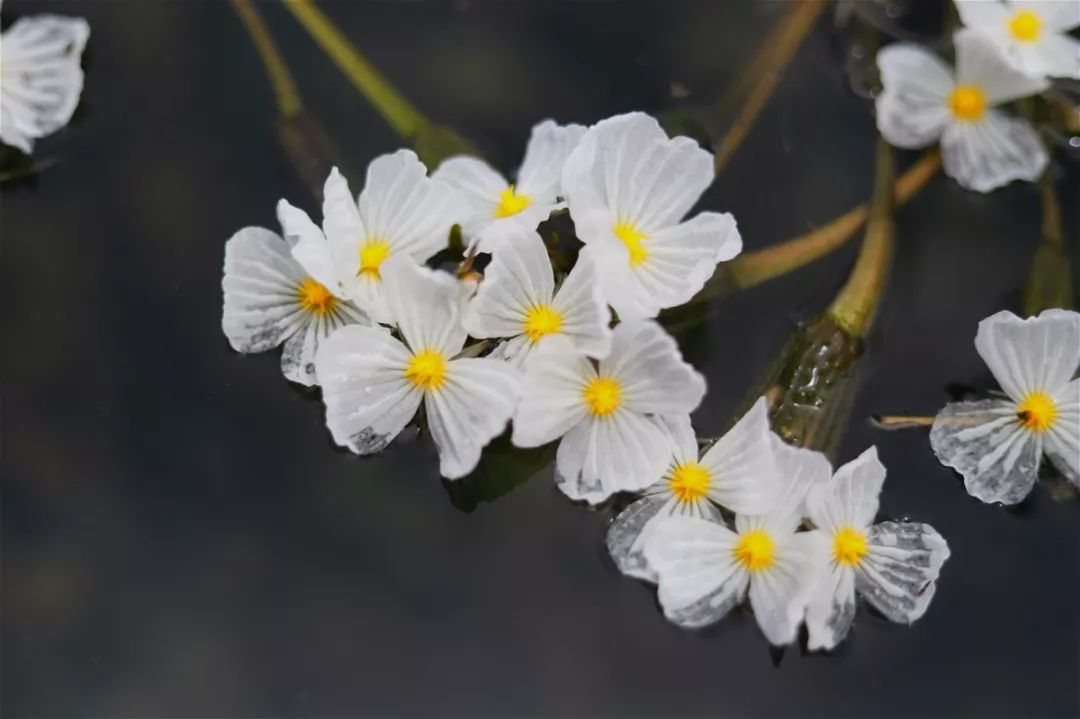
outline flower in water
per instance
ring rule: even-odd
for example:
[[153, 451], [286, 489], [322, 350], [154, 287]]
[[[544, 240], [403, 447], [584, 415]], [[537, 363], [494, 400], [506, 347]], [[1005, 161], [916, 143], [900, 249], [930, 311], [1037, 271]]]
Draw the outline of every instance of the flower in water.
[[1080, 4], [1074, 0], [1039, 2], [1008, 0], [1004, 2], [987, 2], [983, 0], [957, 0], [956, 4], [961, 20], [966, 27], [990, 40], [1013, 66], [1028, 75], [1039, 77], [1069, 77], [1080, 80], [1080, 43], [1066, 33], [1080, 25]]
[[941, 567], [950, 554], [944, 539], [928, 524], [891, 521], [873, 524], [886, 471], [877, 456], [876, 448], [871, 447], [856, 459], [840, 467], [832, 477], [812, 487], [807, 497], [807, 514], [818, 529], [814, 532], [821, 545], [818, 582], [806, 614], [809, 649], [832, 649], [846, 636], [854, 620], [856, 592], [891, 621], [910, 624], [924, 614], [935, 592], [935, 583]]
[[587, 246], [582, 253], [596, 262], [605, 297], [622, 319], [655, 317], [661, 309], [683, 304], [701, 289], [718, 262], [731, 259], [741, 251], [741, 240], [732, 215], [705, 211], [684, 222], [683, 218], [714, 179], [713, 156], [687, 137], [668, 138], [655, 119], [639, 112], [605, 119], [589, 129], [566, 162], [561, 180], [578, 236]]
[[1017, 179], [1033, 182], [1042, 172], [1049, 160], [1036, 132], [1026, 120], [1009, 117], [994, 106], [1041, 92], [1048, 87], [1046, 79], [1029, 77], [1009, 65], [988, 39], [970, 31], [961, 31], [955, 35], [957, 66], [955, 74], [931, 52], [917, 45], [903, 43], [890, 45], [879, 51], [877, 58], [883, 89], [876, 102], [878, 129], [888, 142], [902, 148], [920, 148], [941, 141], [944, 171], [966, 188], [986, 193]]
[[722, 522], [719, 507], [743, 514], [766, 514], [778, 498], [780, 485], [770, 435], [766, 402], [762, 397], [733, 428], [699, 456], [698, 444], [688, 415], [655, 419], [669, 437], [669, 464], [661, 479], [644, 490], [643, 496], [620, 513], [609, 528], [606, 546], [623, 574], [655, 582], [655, 573], [645, 561], [643, 549], [652, 530], [669, 517], [687, 515]]
[[1026, 498], [1036, 480], [1043, 453], [1071, 483], [1080, 487], [1080, 379], [1074, 379], [1080, 364], [1080, 313], [1054, 309], [1024, 320], [1005, 310], [980, 321], [975, 341], [976, 348], [1008, 398], [950, 403], [936, 416], [930, 435], [931, 446], [942, 463], [960, 472], [969, 493], [983, 501], [1014, 504]]
[[514, 230], [533, 230], [561, 205], [560, 177], [567, 156], [585, 132], [585, 127], [573, 124], [560, 126], [550, 119], [533, 126], [522, 164], [515, 182], [511, 183], [481, 159], [465, 156], [452, 157], [441, 163], [432, 176], [457, 188], [466, 199], [469, 209], [462, 222], [462, 231], [471, 248], [490, 253], [521, 234]]
[[385, 287], [381, 267], [391, 257], [401, 256], [421, 264], [448, 245], [449, 231], [463, 213], [464, 201], [450, 185], [427, 178], [426, 167], [411, 150], [400, 150], [394, 153], [378, 157], [369, 164], [364, 188], [358, 199], [354, 199], [347, 182], [335, 166], [324, 186], [323, 223], [321, 230], [307, 215], [284, 200], [279, 202], [278, 213], [286, 235], [295, 239], [302, 252], [325, 254], [317, 248], [328, 244], [330, 260], [326, 267], [342, 290], [375, 320], [386, 323], [392, 319], [385, 300]]
[[598, 503], [618, 491], [639, 491], [655, 482], [664, 472], [672, 455], [666, 435], [649, 415], [673, 415], [690, 413], [705, 395], [705, 380], [682, 358], [675, 341], [654, 322], [639, 320], [618, 324], [612, 332], [610, 353], [596, 364], [576, 351], [565, 337], [551, 337], [530, 353], [524, 365], [526, 371], [522, 399], [514, 418], [512, 442], [519, 447], [537, 447], [562, 437], [556, 456], [557, 481], [561, 490], [573, 499]]
[[224, 332], [234, 350], [245, 353], [263, 352], [285, 343], [280, 361], [286, 379], [310, 386], [318, 383], [314, 361], [315, 354], [321, 342], [334, 330], [349, 324], [371, 324], [365, 315], [347, 299], [327, 273], [328, 251], [324, 244], [321, 248], [323, 255], [304, 252], [275, 233], [264, 228], [248, 227], [237, 232], [226, 242], [223, 281], [224, 300], [222, 325]]
[[818, 452], [792, 447], [771, 435], [780, 481], [780, 494], [767, 514], [758, 515], [736, 514], [734, 531], [721, 523], [692, 516], [673, 516], [656, 525], [645, 542], [644, 555], [658, 578], [658, 598], [668, 620], [687, 628], [701, 627], [720, 620], [747, 595], [759, 626], [770, 643], [781, 646], [794, 640], [811, 595], [818, 570], [820, 544], [811, 532], [797, 532], [801, 519], [803, 503], [810, 486], [829, 477], [829, 462]]
[[79, 102], [84, 78], [81, 66], [81, 57], [90, 33], [88, 25], [84, 19], [47, 14], [20, 18], [0, 36], [0, 141], [13, 146], [28, 154], [32, 151], [34, 140], [57, 131], [68, 123]]
[[611, 347], [610, 312], [601, 293], [595, 267], [588, 258], [580, 259], [556, 293], [553, 271], [544, 243], [535, 231], [518, 227], [503, 233], [508, 240], [495, 255], [485, 270], [484, 278], [465, 316], [465, 326], [471, 336], [478, 338], [511, 338], [497, 346], [492, 356], [506, 358], [519, 365], [532, 349], [554, 336], [567, 337], [576, 352], [597, 358], [605, 356]]
[[474, 470], [484, 446], [504, 429], [518, 401], [520, 373], [506, 362], [484, 358], [458, 358], [467, 336], [460, 320], [465, 296], [459, 282], [446, 272], [433, 271], [404, 257], [391, 259], [381, 268], [386, 280], [385, 300], [392, 321], [402, 335], [399, 341], [384, 328], [353, 326], [339, 330], [323, 343], [315, 359], [326, 407], [326, 421], [335, 441], [361, 455], [380, 451], [412, 420], [423, 401], [428, 428], [439, 450], [441, 475], [454, 480]]

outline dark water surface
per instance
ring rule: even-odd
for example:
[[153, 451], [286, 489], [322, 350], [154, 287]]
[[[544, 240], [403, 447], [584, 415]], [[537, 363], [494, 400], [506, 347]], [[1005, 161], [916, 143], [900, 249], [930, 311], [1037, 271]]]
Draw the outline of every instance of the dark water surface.
[[[466, 514], [450, 503], [430, 442], [405, 439], [366, 461], [332, 449], [317, 399], [283, 380], [275, 353], [244, 358], [230, 351], [220, 329], [222, 243], [245, 224], [275, 227], [274, 203], [283, 196], [312, 211], [317, 205], [276, 144], [272, 96], [250, 41], [225, 2], [93, 1], [58, 3], [7, 0], [4, 18], [51, 9], [87, 17], [92, 29], [83, 107], [73, 127], [39, 143], [37, 156], [62, 160], [31, 183], [4, 186], [2, 199], [3, 415], [3, 715], [8, 716], [264, 716], [395, 715], [1054, 716], [1080, 713], [1080, 501], [1054, 502], [1044, 484], [1015, 510], [983, 506], [934, 458], [923, 431], [882, 433], [864, 422], [876, 412], [932, 413], [943, 404], [949, 382], [993, 383], [972, 344], [977, 321], [999, 309], [1015, 308], [1038, 234], [1038, 188], [1020, 183], [984, 197], [939, 177], [898, 216], [900, 242], [891, 286], [870, 342], [862, 388], [839, 457], [846, 461], [874, 442], [889, 470], [882, 513], [931, 522], [953, 549], [928, 614], [910, 629], [890, 624], [863, 609], [850, 640], [834, 655], [806, 655], [790, 647], [777, 667], [748, 612], [697, 634], [666, 623], [648, 587], [618, 575], [602, 548], [606, 517], [570, 504], [554, 487], [547, 467], [510, 494]], [[631, 108], [657, 112], [673, 106], [672, 80], [704, 103], [717, 97], [783, 9], [783, 4], [701, 2], [671, 3], [329, 3], [324, 10], [421, 110], [467, 135], [504, 170], [519, 162], [529, 127], [543, 117], [587, 123]], [[814, 31], [748, 140], [700, 205], [735, 212], [748, 249], [764, 247], [827, 220], [869, 196], [874, 130], [868, 103], [848, 91], [834, 32], [827, 20]], [[707, 377], [710, 391], [694, 422], [703, 436], [721, 431], [800, 319], [821, 310], [844, 280], [854, 245], [802, 271], [727, 300], [682, 348]], [[401, 143], [279, 4], [260, 5], [298, 79], [308, 109], [325, 125], [356, 188], [365, 163]], [[1065, 213], [1072, 254], [1080, 255], [1076, 202]], [[1076, 166], [1058, 184], [1063, 198], [1080, 196]]]

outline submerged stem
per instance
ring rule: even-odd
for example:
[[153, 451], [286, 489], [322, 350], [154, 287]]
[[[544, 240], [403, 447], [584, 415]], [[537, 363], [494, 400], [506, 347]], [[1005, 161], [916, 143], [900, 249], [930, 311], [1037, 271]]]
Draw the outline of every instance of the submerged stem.
[[1033, 316], [1048, 308], [1071, 308], [1073, 304], [1073, 293], [1071, 269], [1065, 246], [1060, 204], [1049, 172], [1045, 172], [1040, 180], [1040, 191], [1042, 202], [1041, 241], [1035, 253], [1029, 273], [1024, 293], [1023, 310], [1026, 315]]
[[299, 115], [302, 110], [302, 104], [296, 84], [284, 61], [279, 49], [273, 40], [253, 0], [231, 0], [235, 10], [256, 47], [274, 92], [279, 114], [286, 119]]

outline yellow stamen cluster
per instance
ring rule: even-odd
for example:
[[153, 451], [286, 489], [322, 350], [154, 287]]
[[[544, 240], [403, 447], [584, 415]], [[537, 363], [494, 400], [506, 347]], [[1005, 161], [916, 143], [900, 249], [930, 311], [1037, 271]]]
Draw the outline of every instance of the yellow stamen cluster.
[[582, 400], [593, 417], [603, 417], [609, 415], [615, 411], [621, 403], [621, 387], [617, 380], [606, 377], [597, 377], [586, 384], [582, 391]]
[[534, 345], [544, 336], [561, 332], [563, 321], [562, 315], [549, 304], [532, 306], [528, 311], [522, 326], [523, 331]]
[[297, 301], [304, 310], [321, 315], [326, 315], [334, 311], [338, 301], [336, 297], [323, 285], [312, 278], [307, 276], [297, 287]]
[[447, 368], [447, 361], [439, 351], [427, 349], [412, 355], [403, 376], [416, 387], [426, 392], [439, 389], [446, 382]]
[[775, 561], [775, 545], [770, 535], [764, 529], [756, 529], [742, 533], [733, 552], [735, 559], [752, 572], [760, 571], [773, 565]]
[[981, 88], [973, 85], [958, 85], [950, 94], [948, 98], [948, 106], [954, 117], [960, 121], [973, 122], [979, 120], [987, 110], [987, 99]]
[[836, 562], [853, 566], [857, 565], [868, 552], [868, 547], [865, 533], [849, 526], [845, 526], [837, 530], [834, 535], [833, 557]]
[[618, 222], [613, 226], [612, 230], [616, 237], [623, 242], [628, 251], [630, 266], [636, 266], [644, 262], [648, 257], [649, 253], [644, 243], [649, 237], [648, 233], [641, 232], [632, 222]]
[[1024, 399], [1017, 407], [1017, 415], [1021, 425], [1029, 430], [1037, 432], [1044, 432], [1052, 426], [1057, 416], [1057, 408], [1053, 398], [1044, 392], [1037, 391], [1029, 394]]
[[381, 279], [380, 270], [381, 265], [391, 254], [390, 244], [387, 240], [378, 238], [369, 238], [359, 247], [359, 267], [356, 275], [363, 275], [377, 280]]
[[1014, 14], [1008, 22], [1008, 29], [1011, 36], [1015, 39], [1022, 42], [1032, 42], [1038, 39], [1041, 32], [1042, 22], [1041, 18], [1035, 13], [1029, 10], [1023, 10]]
[[506, 218], [517, 214], [533, 204], [530, 196], [516, 193], [515, 187], [512, 183], [500, 193], [499, 202], [493, 215], [497, 218]]
[[705, 496], [709, 488], [711, 477], [709, 470], [697, 462], [691, 461], [676, 466], [668, 479], [668, 485], [675, 497], [682, 502], [690, 502]]

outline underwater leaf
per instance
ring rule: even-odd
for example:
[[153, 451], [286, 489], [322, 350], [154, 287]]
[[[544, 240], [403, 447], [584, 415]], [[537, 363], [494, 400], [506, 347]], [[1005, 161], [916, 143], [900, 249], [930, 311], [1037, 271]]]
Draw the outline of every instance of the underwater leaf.
[[557, 445], [552, 443], [539, 447], [526, 449], [514, 447], [511, 442], [509, 433], [504, 433], [485, 448], [477, 468], [470, 474], [458, 480], [443, 480], [443, 485], [453, 505], [466, 514], [473, 511], [483, 502], [493, 502], [520, 487], [553, 463]]

